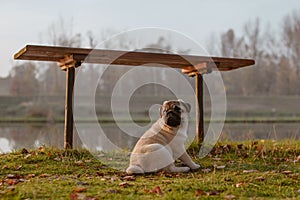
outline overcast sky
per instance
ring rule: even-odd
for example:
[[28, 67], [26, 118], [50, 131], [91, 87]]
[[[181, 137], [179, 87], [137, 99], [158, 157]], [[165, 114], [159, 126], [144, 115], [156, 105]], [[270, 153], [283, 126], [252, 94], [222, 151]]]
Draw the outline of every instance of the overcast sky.
[[293, 11], [300, 12], [300, 0], [224, 0], [193, 0], [189, 1], [169, 0], [153, 0], [149, 1], [135, 0], [109, 0], [105, 1], [101, 0], [53, 0], [49, 1], [33, 0], [2, 0], [0, 3], [0, 25], [1, 29], [0, 34], [1, 41], [0, 46], [0, 77], [7, 76], [10, 69], [17, 62], [13, 60], [13, 54], [15, 53], [27, 44], [39, 44], [41, 38], [51, 24], [59, 20], [60, 17], [67, 19], [73, 19], [75, 32], [85, 33], [90, 30], [96, 34], [108, 28], [122, 31], [128, 29], [147, 27], [156, 27], [172, 29], [187, 35], [200, 43], [208, 39], [210, 34], [219, 34], [231, 28], [237, 31], [241, 31], [245, 23], [258, 17], [262, 20], [263, 24], [269, 23], [275, 30], [280, 31], [276, 29], [282, 22], [282, 18]]

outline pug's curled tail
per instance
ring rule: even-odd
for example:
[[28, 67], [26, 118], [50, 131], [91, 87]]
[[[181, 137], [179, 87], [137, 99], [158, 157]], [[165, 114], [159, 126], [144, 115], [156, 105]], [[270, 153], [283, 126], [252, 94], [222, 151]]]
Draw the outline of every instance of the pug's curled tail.
[[136, 165], [131, 165], [126, 169], [126, 173], [129, 174], [144, 174], [144, 170], [140, 167]]

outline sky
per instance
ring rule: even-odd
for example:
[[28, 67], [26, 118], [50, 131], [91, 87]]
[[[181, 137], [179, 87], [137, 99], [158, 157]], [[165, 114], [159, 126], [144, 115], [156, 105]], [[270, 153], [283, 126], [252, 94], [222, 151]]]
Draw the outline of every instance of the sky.
[[293, 12], [300, 12], [300, 0], [224, 0], [192, 0], [188, 1], [178, 0], [153, 0], [149, 1], [135, 0], [105, 0], [53, 0], [49, 1], [33, 0], [1, 0], [0, 5], [0, 77], [6, 77], [13, 66], [24, 61], [13, 61], [13, 55], [27, 44], [45, 44], [45, 40], [47, 31], [50, 26], [61, 18], [73, 20], [74, 32], [84, 33], [91, 31], [94, 33], [99, 33], [104, 30], [111, 29], [122, 31], [132, 29], [147, 27], [156, 27], [170, 29], [180, 32], [190, 37], [201, 44], [205, 42], [211, 34], [220, 34], [231, 28], [238, 32], [241, 32], [245, 23], [260, 17], [263, 24], [269, 24], [276, 29], [274, 34], [279, 34], [280, 30], [275, 28], [282, 24], [283, 17]]

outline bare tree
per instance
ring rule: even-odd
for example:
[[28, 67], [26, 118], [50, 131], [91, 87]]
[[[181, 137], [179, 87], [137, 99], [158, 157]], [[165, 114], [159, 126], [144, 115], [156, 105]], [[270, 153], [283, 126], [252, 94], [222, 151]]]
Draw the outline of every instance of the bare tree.
[[292, 67], [295, 68], [296, 71], [300, 78], [300, 66], [299, 62], [300, 56], [300, 14], [296, 12], [294, 12], [284, 18], [283, 28], [282, 39], [286, 48], [286, 53], [288, 58], [290, 59]]
[[29, 62], [27, 62], [27, 63], [13, 67], [13, 68], [10, 73], [11, 79], [10, 89], [10, 93], [13, 95], [22, 96], [34, 96], [38, 90], [38, 81], [36, 78], [36, 70], [35, 65]]
[[[82, 42], [81, 33], [74, 33], [73, 28], [73, 19], [66, 21], [62, 18], [57, 19], [59, 20], [50, 25], [45, 36], [48, 44], [57, 46], [76, 47], [80, 47]], [[64, 94], [65, 89], [65, 74], [58, 68], [56, 63], [48, 64], [47, 69], [43, 71], [40, 77], [43, 83], [43, 93], [46, 94], [56, 95], [59, 94]]]

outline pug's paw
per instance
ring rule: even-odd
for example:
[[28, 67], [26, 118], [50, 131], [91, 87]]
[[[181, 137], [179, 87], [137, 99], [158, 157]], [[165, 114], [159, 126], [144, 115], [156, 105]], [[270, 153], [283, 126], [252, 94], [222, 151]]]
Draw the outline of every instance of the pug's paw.
[[190, 166], [191, 170], [196, 171], [194, 170], [198, 170], [201, 166], [195, 163], [194, 162], [193, 166]]

